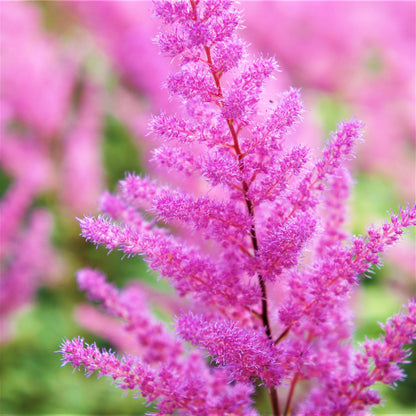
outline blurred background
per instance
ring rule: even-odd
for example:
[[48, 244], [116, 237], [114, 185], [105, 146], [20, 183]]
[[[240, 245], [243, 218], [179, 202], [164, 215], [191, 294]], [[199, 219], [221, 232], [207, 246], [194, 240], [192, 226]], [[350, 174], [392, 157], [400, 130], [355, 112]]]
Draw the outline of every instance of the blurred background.
[[[106, 189], [113, 191], [126, 172], [147, 173], [163, 178], [163, 173], [155, 172], [148, 160], [153, 143], [146, 135], [150, 114], [172, 109], [173, 104], [161, 86], [170, 68], [170, 60], [161, 57], [152, 41], [159, 25], [151, 17], [151, 3], [132, 1], [1, 1], [0, 6], [1, 87], [0, 110], [1, 137], [0, 150], [0, 251], [1, 269], [0, 292], [0, 334], [1, 414], [54, 414], [141, 415], [148, 411], [140, 400], [126, 397], [107, 380], [72, 373], [70, 367], [60, 368], [59, 356], [54, 354], [64, 337], [71, 338], [80, 335], [105, 347], [116, 347], [107, 340], [102, 322], [86, 304], [82, 293], [78, 292], [74, 276], [77, 269], [87, 266], [101, 269], [120, 287], [133, 278], [154, 284], [154, 278], [139, 258], [121, 258], [122, 254], [90, 246], [79, 235], [77, 217], [96, 213], [100, 194]], [[354, 116], [366, 123], [365, 143], [359, 146], [352, 168], [356, 184], [350, 203], [350, 228], [356, 234], [363, 234], [367, 226], [387, 218], [388, 211], [415, 200], [416, 92], [415, 84], [416, 46], [416, 3], [395, 1], [351, 2], [255, 2], [241, 1], [246, 28], [241, 34], [249, 42], [251, 53], [276, 56], [281, 68], [275, 83], [281, 92], [291, 86], [301, 88], [307, 112], [295, 138], [319, 149], [340, 120]], [[397, 312], [404, 301], [416, 293], [416, 240], [414, 229], [386, 254], [384, 267], [376, 271], [372, 280], [366, 280], [356, 301], [357, 341], [380, 335], [378, 323]], [[386, 405], [375, 409], [376, 414], [415, 414], [416, 366], [407, 365], [408, 378], [395, 389], [380, 388], [386, 395]], [[166, 291], [163, 283], [155, 289]]]

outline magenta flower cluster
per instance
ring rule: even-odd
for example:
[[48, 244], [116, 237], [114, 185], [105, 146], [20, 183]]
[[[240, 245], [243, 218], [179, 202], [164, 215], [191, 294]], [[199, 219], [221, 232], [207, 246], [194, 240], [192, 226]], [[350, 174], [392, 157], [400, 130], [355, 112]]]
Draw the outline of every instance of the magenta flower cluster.
[[[105, 193], [101, 200], [102, 216], [81, 218], [82, 236], [88, 241], [129, 255], [142, 255], [150, 267], [164, 277], [186, 301], [174, 321], [174, 333], [152, 315], [143, 288], [132, 286], [119, 292], [100, 272], [88, 269], [78, 272], [78, 283], [90, 299], [100, 303], [109, 314], [123, 320], [125, 332], [135, 337], [139, 354], [122, 356], [84, 343], [84, 339], [64, 340], [61, 350], [63, 363], [111, 377], [121, 389], [132, 390], [157, 406], [160, 416], [176, 412], [187, 415], [256, 415], [252, 397], [255, 383], [265, 384], [269, 393], [273, 415], [341, 415], [360, 414], [381, 402], [378, 393], [370, 388], [376, 383], [393, 385], [405, 377], [398, 365], [407, 362], [409, 353], [404, 346], [416, 338], [416, 302], [410, 300], [405, 311], [387, 321], [382, 338], [365, 341], [359, 350], [352, 345], [353, 325], [351, 299], [361, 279], [380, 263], [380, 254], [399, 239], [405, 228], [416, 224], [416, 206], [403, 207], [382, 226], [370, 228], [365, 236], [351, 238], [345, 230], [345, 208], [351, 184], [347, 164], [362, 136], [362, 124], [356, 120], [341, 122], [317, 159], [309, 148], [291, 143], [291, 133], [302, 118], [303, 108], [299, 92], [293, 89], [276, 97], [266, 96], [266, 86], [279, 68], [271, 57], [249, 58], [245, 43], [235, 34], [241, 25], [241, 19], [231, 0], [154, 1], [155, 14], [164, 26], [157, 39], [163, 53], [176, 61], [178, 69], [167, 78], [166, 86], [179, 108], [176, 114], [163, 113], [152, 118], [149, 131], [162, 144], [153, 154], [153, 161], [161, 167], [183, 175], [192, 186], [177, 189], [141, 176], [127, 175], [116, 194]], [[189, 353], [187, 343], [197, 347]]]

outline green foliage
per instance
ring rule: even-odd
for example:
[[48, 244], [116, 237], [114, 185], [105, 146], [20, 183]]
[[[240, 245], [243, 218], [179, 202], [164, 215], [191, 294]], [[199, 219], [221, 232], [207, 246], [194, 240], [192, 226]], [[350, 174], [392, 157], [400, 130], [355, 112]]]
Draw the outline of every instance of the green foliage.
[[353, 216], [352, 231], [355, 234], [363, 234], [370, 223], [377, 223], [387, 220], [392, 209], [397, 213], [398, 207], [400, 200], [399, 196], [393, 181], [391, 178], [385, 177], [372, 173], [358, 172], [355, 176], [355, 182], [353, 190], [352, 205]]
[[12, 182], [10, 177], [2, 170], [0, 168], [0, 197], [3, 197], [4, 195], [11, 183]]
[[[74, 321], [73, 314], [74, 300], [63, 285], [52, 289], [41, 289], [33, 306], [21, 312], [15, 321], [15, 336], [12, 341], [4, 346], [1, 351], [0, 366], [3, 381], [1, 391], [2, 397], [1, 414], [35, 415], [69, 414], [122, 415], [142, 415], [150, 409], [144, 407], [142, 400], [133, 399], [131, 393], [122, 399], [122, 392], [110, 384], [109, 380], [101, 379], [97, 381], [95, 375], [88, 378], [80, 373], [73, 374], [70, 367], [59, 368], [59, 357], [54, 353], [64, 337], [72, 338], [78, 335], [84, 336], [87, 342], [97, 341], [97, 337], [90, 335]], [[99, 346], [107, 346], [106, 344], [98, 342]]]
[[351, 112], [347, 105], [340, 99], [334, 95], [326, 94], [322, 92], [319, 95], [317, 102], [317, 113], [318, 119], [322, 127], [325, 134], [323, 138], [326, 142], [328, 136], [330, 132], [335, 130], [338, 123], [343, 119], [347, 119], [351, 117]]
[[143, 169], [139, 162], [140, 156], [131, 134], [127, 128], [115, 117], [111, 115], [107, 115], [105, 119], [104, 138], [102, 147], [103, 161], [106, 174], [107, 186], [111, 192], [115, 189], [119, 180], [124, 178], [126, 172], [142, 173]]

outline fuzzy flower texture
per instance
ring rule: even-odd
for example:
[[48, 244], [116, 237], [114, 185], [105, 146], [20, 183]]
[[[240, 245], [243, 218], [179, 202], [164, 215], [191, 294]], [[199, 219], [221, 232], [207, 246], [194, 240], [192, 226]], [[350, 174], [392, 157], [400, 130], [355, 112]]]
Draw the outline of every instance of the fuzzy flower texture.
[[117, 194], [105, 193], [101, 200], [102, 215], [80, 219], [82, 235], [87, 241], [130, 255], [142, 255], [151, 269], [167, 280], [184, 300], [180, 313], [177, 307], [173, 331], [153, 316], [143, 287], [131, 286], [119, 291], [98, 271], [87, 269], [78, 272], [78, 285], [109, 314], [123, 322], [125, 331], [136, 340], [138, 355], [120, 355], [85, 343], [83, 339], [65, 340], [60, 349], [63, 363], [112, 378], [119, 388], [131, 390], [154, 405], [159, 415], [257, 415], [252, 396], [257, 384], [267, 386], [273, 415], [341, 415], [364, 414], [381, 401], [379, 394], [370, 388], [377, 382], [393, 386], [405, 376], [399, 364], [408, 363], [409, 351], [405, 347], [416, 338], [416, 302], [412, 300], [383, 326], [385, 336], [366, 341], [358, 348], [353, 346], [351, 299], [361, 278], [368, 278], [372, 268], [381, 264], [380, 254], [399, 239], [405, 228], [416, 225], [416, 206], [402, 208], [381, 226], [370, 228], [365, 236], [351, 237], [344, 231], [345, 209], [351, 182], [346, 166], [361, 138], [362, 124], [356, 120], [340, 123], [318, 158], [306, 147], [291, 143], [290, 137], [303, 112], [299, 91], [292, 89], [276, 97], [265, 96], [266, 86], [279, 68], [272, 57], [250, 59], [243, 41], [236, 34], [242, 19], [230, 0], [154, 1], [155, 14], [163, 26], [157, 40], [163, 54], [177, 61], [176, 70], [166, 80], [166, 88], [180, 104], [177, 114], [163, 113], [151, 119], [150, 132], [162, 143], [153, 153], [154, 162], [164, 169], [187, 177], [188, 189], [179, 189], [131, 174], [121, 181]]

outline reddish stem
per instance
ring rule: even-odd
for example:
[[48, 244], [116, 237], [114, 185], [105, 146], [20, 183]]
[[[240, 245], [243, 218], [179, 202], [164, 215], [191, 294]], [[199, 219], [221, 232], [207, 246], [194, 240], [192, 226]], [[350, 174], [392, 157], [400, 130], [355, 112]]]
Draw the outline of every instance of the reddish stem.
[[[268, 314], [268, 309], [266, 285], [264, 279], [261, 274], [258, 274], [258, 278], [261, 291], [262, 301], [261, 299], [262, 309], [261, 318], [268, 338], [272, 341], [271, 329]], [[254, 210], [252, 202], [248, 196], [249, 187], [245, 180], [242, 180], [243, 193], [249, 215], [253, 219], [253, 223], [250, 232], [250, 236], [255, 256], [258, 249], [258, 241], [254, 222]], [[241, 172], [244, 172], [244, 165], [243, 156], [238, 139], [238, 134], [235, 129], [233, 119], [227, 119], [227, 123], [233, 140], [233, 147], [236, 153], [239, 164], [239, 168]], [[204, 48], [207, 58], [207, 63], [214, 79], [215, 84], [218, 90], [218, 96], [222, 101], [223, 97], [219, 75], [214, 70], [210, 48], [205, 45]], [[270, 399], [273, 412], [273, 416], [280, 416], [281, 414], [276, 387], [271, 386], [269, 392]]]
[[285, 409], [284, 414], [284, 416], [290, 416], [291, 412], [292, 405], [292, 401], [295, 388], [298, 381], [299, 376], [297, 372], [294, 377], [292, 381], [290, 386], [290, 390], [288, 395]]

